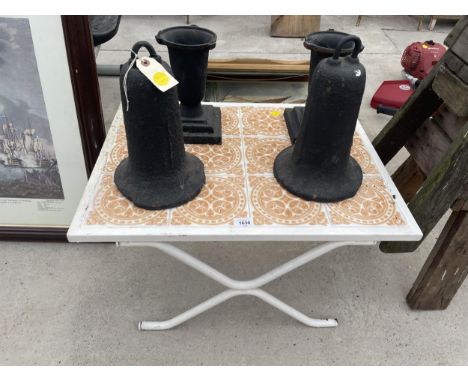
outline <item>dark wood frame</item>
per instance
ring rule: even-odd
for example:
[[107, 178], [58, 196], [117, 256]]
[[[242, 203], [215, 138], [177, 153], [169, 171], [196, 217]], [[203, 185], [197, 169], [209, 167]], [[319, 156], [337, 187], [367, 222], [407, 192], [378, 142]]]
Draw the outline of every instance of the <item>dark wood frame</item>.
[[[93, 44], [89, 26], [88, 16], [61, 16], [62, 23], [75, 102], [87, 175], [90, 175], [96, 161], [105, 138], [105, 127], [102, 112], [98, 79], [97, 75]], [[0, 226], [0, 240], [66, 241], [67, 227]]]

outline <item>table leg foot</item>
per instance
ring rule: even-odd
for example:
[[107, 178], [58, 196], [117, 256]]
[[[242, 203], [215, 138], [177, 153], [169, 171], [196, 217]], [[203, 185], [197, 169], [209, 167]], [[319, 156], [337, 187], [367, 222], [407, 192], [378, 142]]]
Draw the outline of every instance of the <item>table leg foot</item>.
[[227, 290], [203, 302], [173, 318], [168, 320], [162, 321], [144, 321], [140, 322], [139, 327], [140, 330], [163, 330], [170, 329], [181, 324], [186, 321], [225, 301], [229, 299], [243, 293], [235, 290]]
[[265, 302], [273, 306], [279, 310], [302, 323], [307, 326], [319, 328], [333, 327], [337, 327], [338, 323], [336, 319], [318, 319], [312, 318], [306, 315], [287, 304], [268, 293], [260, 289], [254, 289], [245, 294], [253, 295], [259, 298]]

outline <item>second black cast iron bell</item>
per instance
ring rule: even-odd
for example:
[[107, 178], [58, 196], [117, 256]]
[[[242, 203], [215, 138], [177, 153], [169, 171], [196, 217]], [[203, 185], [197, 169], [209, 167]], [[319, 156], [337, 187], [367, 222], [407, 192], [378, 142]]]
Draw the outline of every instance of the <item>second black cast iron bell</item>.
[[221, 144], [221, 113], [219, 108], [208, 105], [201, 105], [205, 92], [207, 74], [209, 50], [213, 49], [216, 45], [217, 36], [213, 31], [193, 25], [167, 28], [158, 32], [156, 36], [157, 42], [167, 46], [172, 70], [178, 82], [178, 94], [181, 105], [181, 114], [185, 143], [208, 143]]
[[156, 53], [152, 45], [147, 42], [138, 42], [133, 46], [130, 59], [120, 68], [120, 88], [128, 151], [128, 157], [121, 162], [115, 171], [114, 178], [115, 183], [120, 192], [139, 207], [152, 210], [164, 209], [178, 206], [191, 200], [199, 194], [205, 182], [204, 165], [196, 156], [185, 152], [178, 99], [175, 86], [163, 93], [135, 66], [134, 59], [140, 48], [145, 47], [153, 58], [163, 66], [168, 73], [172, 74], [170, 67]]
[[[309, 33], [306, 37], [303, 44], [306, 49], [310, 50], [309, 76], [308, 87], [308, 97], [310, 97], [313, 72], [318, 65], [320, 61], [326, 58], [332, 57], [337, 46], [344, 37], [351, 36], [347, 33], [332, 30]], [[296, 107], [285, 109], [284, 116], [288, 131], [292, 144], [296, 140], [303, 117], [305, 108], [301, 105]], [[354, 48], [354, 41], [350, 41], [341, 49], [340, 56], [350, 55]]]
[[[311, 92], [308, 97], [303, 118], [295, 144], [282, 151], [276, 158], [274, 164], [274, 175], [281, 186], [293, 194], [305, 199], [320, 202], [337, 202], [354, 196], [362, 183], [362, 171], [359, 165], [350, 154], [357, 120], [365, 85], [365, 68], [359, 61], [357, 56], [361, 49], [361, 40], [354, 35], [342, 39], [338, 45], [332, 58], [323, 59], [314, 71], [311, 81]], [[352, 55], [340, 58], [340, 51], [349, 41], [354, 41], [355, 45]]]

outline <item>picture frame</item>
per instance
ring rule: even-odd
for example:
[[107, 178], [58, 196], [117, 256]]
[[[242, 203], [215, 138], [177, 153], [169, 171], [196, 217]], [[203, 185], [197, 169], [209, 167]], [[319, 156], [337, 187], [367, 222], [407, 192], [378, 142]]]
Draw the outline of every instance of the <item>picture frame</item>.
[[[0, 92], [0, 137], [0, 188], [0, 240], [11, 240], [65, 241], [67, 230], [105, 138], [105, 132], [93, 44], [87, 16], [9, 16], [0, 18], [0, 57], [3, 61], [4, 81], [16, 78], [19, 89], [14, 97], [8, 97], [7, 91]], [[20, 57], [12, 65], [4, 62], [16, 57]], [[34, 48], [22, 52], [29, 44]], [[25, 77], [32, 79], [28, 82], [22, 81]], [[28, 105], [20, 110], [18, 105]], [[15, 85], [2, 89], [14, 89]], [[2, 46], [5, 50], [2, 57]], [[23, 97], [26, 103], [22, 104]]]

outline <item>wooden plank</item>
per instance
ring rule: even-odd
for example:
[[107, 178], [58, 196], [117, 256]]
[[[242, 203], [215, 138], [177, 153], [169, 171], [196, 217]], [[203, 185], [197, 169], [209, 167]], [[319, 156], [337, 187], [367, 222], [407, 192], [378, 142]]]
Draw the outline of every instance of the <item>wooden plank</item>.
[[427, 178], [419, 191], [413, 199], [409, 202], [408, 206], [415, 219], [423, 233], [423, 240], [416, 242], [381, 242], [380, 249], [384, 252], [390, 253], [411, 252], [416, 249], [448, 209], [462, 194], [464, 190], [468, 185], [468, 149], [468, 123], [466, 123], [458, 136], [453, 142], [443, 159], [433, 170]]
[[468, 63], [465, 62], [460, 58], [450, 51], [447, 51], [444, 56], [445, 56], [445, 66], [464, 82], [468, 84]]
[[275, 16], [271, 16], [270, 36], [275, 37], [303, 37], [312, 32], [320, 31], [320, 16], [318, 15], [299, 16], [287, 15], [279, 15]]
[[463, 117], [468, 116], [468, 84], [465, 83], [444, 65], [441, 65], [438, 72], [435, 77], [432, 87], [439, 97], [443, 99], [454, 113]]
[[431, 171], [442, 159], [452, 142], [450, 138], [441, 127], [440, 127], [430, 119], [427, 119], [423, 124], [408, 141], [405, 146], [408, 151], [424, 174], [428, 175]]
[[421, 170], [416, 163], [412, 157], [410, 156], [395, 172], [392, 176], [394, 182], [405, 202], [409, 202], [414, 196], [420, 188], [426, 178], [425, 174]]
[[462, 32], [468, 25], [468, 16], [464, 16], [464, 17], [460, 19], [454, 27], [449, 33], [446, 38], [445, 37], [444, 43], [446, 46], [451, 47], [455, 42], [458, 38]]
[[427, 310], [435, 310], [446, 309], [449, 304], [466, 277], [468, 273], [468, 213], [464, 211], [452, 213], [439, 238], [419, 274], [412, 288], [407, 296], [407, 302], [412, 309]]
[[234, 72], [284, 72], [305, 75], [309, 74], [309, 60], [282, 60], [260, 59], [249, 59], [243, 58], [241, 59], [210, 59], [208, 63], [208, 68], [209, 72], [221, 72], [225, 71]]
[[451, 51], [465, 62], [468, 62], [468, 48], [467, 50], [468, 42], [468, 27], [466, 24], [463, 29], [460, 33], [457, 39], [456, 39], [451, 47]]
[[442, 128], [444, 131], [452, 140], [456, 138], [464, 124], [468, 121], [468, 117], [460, 117], [451, 111], [445, 103], [438, 110], [438, 112], [433, 116], [432, 121]]
[[468, 187], [465, 187], [465, 188], [462, 194], [454, 203], [451, 207], [452, 210], [455, 211], [468, 211]]
[[462, 198], [460, 198], [455, 201], [451, 208], [454, 211], [468, 211], [468, 199]]
[[436, 73], [443, 62], [443, 57], [431, 71], [427, 77], [423, 80], [414, 93], [403, 106], [386, 125], [373, 141], [374, 146], [383, 163], [387, 164], [405, 144], [408, 140], [427, 118], [429, 118], [433, 113], [443, 102], [436, 93], [432, 90], [432, 83]]

